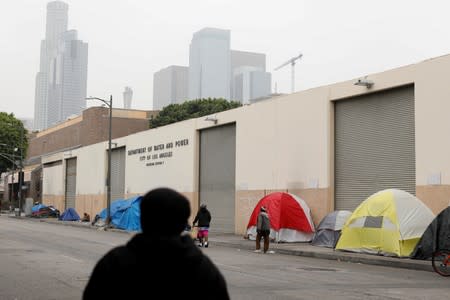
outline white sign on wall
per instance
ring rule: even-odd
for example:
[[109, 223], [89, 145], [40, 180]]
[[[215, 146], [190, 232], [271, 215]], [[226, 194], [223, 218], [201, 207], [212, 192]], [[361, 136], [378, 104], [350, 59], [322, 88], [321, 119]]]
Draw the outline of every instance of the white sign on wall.
[[136, 156], [138, 160], [144, 164], [149, 167], [163, 165], [167, 159], [171, 159], [176, 153], [179, 149], [189, 145], [189, 139], [185, 138], [187, 139], [182, 139], [154, 145], [145, 146], [129, 150], [128, 149], [127, 156]]

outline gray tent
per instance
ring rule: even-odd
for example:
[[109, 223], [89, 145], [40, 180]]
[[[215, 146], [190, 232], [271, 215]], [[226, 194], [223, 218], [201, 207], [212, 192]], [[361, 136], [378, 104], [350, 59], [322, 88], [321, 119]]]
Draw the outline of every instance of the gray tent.
[[312, 241], [312, 245], [325, 247], [334, 248], [340, 236], [341, 231], [347, 219], [351, 216], [352, 212], [344, 210], [338, 210], [330, 213], [323, 218], [319, 225], [316, 233]]
[[450, 206], [445, 209], [437, 216], [427, 228], [418, 243], [415, 249], [411, 255], [411, 258], [416, 259], [426, 259], [431, 258], [433, 252], [439, 249], [450, 249]]

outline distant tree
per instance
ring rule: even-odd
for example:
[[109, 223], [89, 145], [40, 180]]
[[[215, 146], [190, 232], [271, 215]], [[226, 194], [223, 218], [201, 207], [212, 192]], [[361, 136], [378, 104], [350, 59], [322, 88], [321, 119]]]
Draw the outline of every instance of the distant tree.
[[26, 156], [26, 151], [28, 146], [27, 135], [27, 131], [24, 127], [23, 123], [19, 119], [15, 118], [14, 114], [9, 114], [5, 112], [0, 112], [0, 173], [6, 171], [7, 169], [12, 167], [12, 161], [16, 162], [20, 160], [20, 155], [22, 152], [23, 160]]
[[185, 120], [204, 116], [224, 111], [242, 106], [241, 103], [220, 98], [208, 98], [206, 99], [200, 99], [188, 101], [181, 104], [172, 104], [165, 107], [161, 110], [158, 116], [150, 120], [150, 128], [154, 128]]

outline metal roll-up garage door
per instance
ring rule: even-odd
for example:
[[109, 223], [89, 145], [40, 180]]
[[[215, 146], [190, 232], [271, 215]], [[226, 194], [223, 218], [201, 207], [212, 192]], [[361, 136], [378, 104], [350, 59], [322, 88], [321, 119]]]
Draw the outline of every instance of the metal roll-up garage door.
[[200, 203], [206, 203], [212, 216], [211, 231], [234, 233], [235, 227], [235, 167], [236, 145], [236, 131], [235, 124], [206, 129], [200, 132], [200, 176], [199, 197]]
[[111, 165], [111, 201], [112, 201], [124, 198], [125, 186], [125, 147], [112, 150]]
[[71, 159], [66, 159], [66, 171], [65, 194], [65, 209], [70, 208], [74, 208], [75, 210], [76, 194], [76, 187], [77, 165], [77, 158], [69, 158]]
[[336, 209], [354, 210], [360, 203], [373, 193], [389, 188], [398, 188], [415, 195], [415, 131], [414, 108], [414, 86], [411, 85], [339, 101], [335, 101], [335, 205]]

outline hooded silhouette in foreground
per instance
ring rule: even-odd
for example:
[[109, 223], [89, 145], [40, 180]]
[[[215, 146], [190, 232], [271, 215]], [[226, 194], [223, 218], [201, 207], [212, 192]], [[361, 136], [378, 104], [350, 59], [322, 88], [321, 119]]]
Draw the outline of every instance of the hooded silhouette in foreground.
[[230, 299], [224, 277], [210, 259], [202, 253], [189, 236], [180, 235], [188, 223], [190, 212], [190, 206], [188, 201], [184, 196], [173, 190], [165, 188], [159, 188], [146, 193], [141, 202], [141, 226], [143, 232], [135, 235], [126, 245], [117, 247], [108, 252], [96, 265], [88, 282], [83, 294], [83, 299], [150, 299], [154, 298], [169, 299], [192, 299], [196, 298], [215, 299]]

